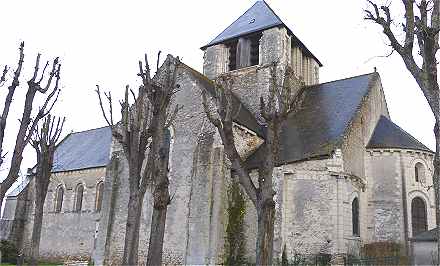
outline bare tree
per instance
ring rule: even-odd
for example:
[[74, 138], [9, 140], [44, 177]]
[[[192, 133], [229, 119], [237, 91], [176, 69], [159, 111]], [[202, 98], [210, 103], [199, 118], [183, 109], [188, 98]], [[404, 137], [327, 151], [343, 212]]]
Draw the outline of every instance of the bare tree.
[[282, 125], [288, 115], [296, 111], [302, 101], [304, 83], [296, 78], [290, 67], [282, 68], [275, 61], [270, 67], [270, 84], [267, 98], [260, 96], [260, 115], [264, 119], [266, 130], [265, 142], [262, 147], [265, 155], [258, 170], [258, 185], [254, 184], [249, 170], [245, 168], [244, 163], [237, 150], [234, 139], [233, 124], [234, 119], [232, 101], [233, 78], [227, 73], [220, 76], [216, 79], [215, 96], [214, 94], [209, 102], [205, 90], [202, 90], [203, 107], [208, 118], [217, 129], [223, 143], [225, 152], [231, 163], [231, 168], [238, 177], [239, 182], [243, 188], [256, 209], [258, 218], [258, 228], [256, 246], [256, 265], [272, 265], [275, 206], [273, 197], [275, 193], [272, 180], [273, 176], [273, 171], [277, 163], [280, 145], [280, 134]]
[[[34, 131], [40, 119], [44, 118], [51, 110], [56, 102], [60, 91], [59, 85], [61, 65], [59, 61], [58, 57], [53, 60], [50, 72], [46, 76], [46, 71], [50, 65], [48, 60], [39, 76], [41, 54], [38, 54], [36, 60], [32, 78], [27, 83], [28, 87], [23, 108], [23, 113], [20, 120], [20, 124], [15, 143], [10, 166], [7, 177], [0, 183], [0, 210], [2, 205], [3, 199], [7, 191], [18, 178], [22, 160], [22, 154], [24, 149], [29, 142]], [[15, 89], [19, 86], [19, 80], [22, 68], [24, 53], [23, 54], [24, 43], [20, 43], [20, 57], [17, 69], [14, 73], [14, 77], [8, 91], [2, 116], [0, 119], [0, 145], [3, 144], [4, 133], [6, 126], [6, 122]], [[49, 92], [36, 114], [32, 115], [34, 100], [37, 92], [44, 93]], [[6, 66], [1, 77], [6, 76], [5, 72], [9, 71]], [[4, 149], [0, 146], [0, 152]]]
[[[434, 160], [434, 170], [433, 181], [436, 194], [437, 235], [440, 237], [440, 229], [439, 225], [440, 211], [439, 207], [440, 195], [440, 184], [439, 180], [440, 170], [440, 103], [439, 86], [437, 76], [437, 65], [436, 54], [439, 48], [440, 14], [440, 0], [401, 0], [405, 10], [404, 21], [399, 28], [395, 27], [394, 21], [388, 5], [379, 6], [372, 1], [368, 1], [371, 7], [371, 10], [365, 10], [365, 19], [372, 21], [380, 26], [390, 42], [390, 47], [400, 55], [406, 67], [417, 83], [424, 95], [431, 109], [435, 119], [434, 133], [436, 141], [436, 150]], [[438, 259], [440, 259], [440, 240], [438, 246]], [[402, 40], [397, 39], [402, 33], [405, 38]]]
[[[19, 79], [21, 72], [24, 59], [24, 44], [22, 41], [19, 48], [19, 58], [17, 67], [13, 75], [13, 79], [11, 83], [8, 87], [8, 92], [6, 97], [2, 114], [0, 118], [0, 167], [2, 164], [6, 154], [3, 154], [3, 143], [6, 125], [7, 119], [15, 90], [19, 85]], [[9, 71], [9, 69], [6, 64], [1, 75], [0, 80], [0, 86], [3, 86], [6, 82], [6, 76]]]
[[56, 118], [49, 115], [44, 120], [40, 129], [37, 125], [34, 131], [31, 143], [36, 152], [37, 158], [36, 170], [34, 178], [35, 190], [35, 196], [34, 200], [35, 206], [34, 218], [31, 244], [30, 265], [38, 265], [39, 249], [43, 215], [43, 209], [49, 185], [54, 156], [56, 145], [61, 135], [65, 119], [66, 118]]
[[[166, 66], [164, 75], [156, 75], [152, 79], [146, 54], [145, 56], [145, 68], [140, 60], [138, 76], [142, 78], [142, 84], [139, 88], [137, 98], [133, 91], [126, 87], [125, 98], [121, 103], [122, 120], [119, 124], [114, 124], [112, 112], [112, 98], [110, 92], [104, 94], [108, 100], [109, 108], [108, 115], [104, 109], [99, 86], [96, 91], [98, 95], [100, 106], [106, 121], [112, 129], [112, 135], [121, 145], [128, 161], [129, 181], [129, 197], [123, 260], [123, 265], [138, 265], [139, 229], [143, 201], [146, 190], [149, 185], [153, 186], [153, 209], [147, 265], [161, 265], [162, 259], [163, 240], [167, 208], [170, 202], [168, 172], [168, 157], [165, 139], [165, 134], [180, 108], [177, 104], [171, 111], [171, 100], [177, 88], [176, 77], [179, 60], [169, 56], [165, 62]], [[130, 108], [129, 101], [129, 91], [134, 99], [134, 105]], [[159, 55], [157, 65], [159, 65]]]

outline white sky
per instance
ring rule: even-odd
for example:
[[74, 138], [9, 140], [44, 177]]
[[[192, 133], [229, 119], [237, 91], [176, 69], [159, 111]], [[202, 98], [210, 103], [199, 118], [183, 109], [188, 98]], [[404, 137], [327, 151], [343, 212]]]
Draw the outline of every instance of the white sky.
[[[209, 42], [251, 6], [255, 0], [224, 0], [220, 1], [196, 0], [174, 1], [48, 1], [0, 1], [0, 68], [6, 64], [16, 67], [19, 41], [25, 41], [25, 71], [21, 81], [24, 86], [34, 65], [36, 53], [41, 52], [46, 60], [59, 55], [62, 62], [62, 92], [54, 114], [67, 116], [65, 133], [105, 126], [94, 90], [96, 84], [111, 90], [115, 99], [121, 98], [126, 84], [136, 87], [138, 62], [146, 51], [153, 66], [158, 49], [162, 50], [164, 58], [167, 53], [182, 57], [183, 62], [202, 72], [203, 53], [199, 48]], [[387, 58], [376, 57], [387, 54], [389, 49], [379, 27], [363, 20], [363, 9], [367, 6], [365, 0], [324, 0], [292, 1], [268, 0], [270, 6], [324, 65], [320, 71], [321, 82], [329, 81], [372, 72], [376, 65], [381, 77], [390, 113], [394, 122], [432, 149], [435, 143], [432, 131], [434, 119], [422, 94], [397, 54]], [[7, 150], [12, 151], [26, 87], [22, 86], [16, 93], [7, 128]], [[32, 166], [34, 162], [33, 149], [26, 149], [22, 170]], [[400, 1], [395, 1], [392, 11], [396, 14], [401, 14]], [[0, 91], [0, 106], [2, 109], [5, 90], [4, 86]]]

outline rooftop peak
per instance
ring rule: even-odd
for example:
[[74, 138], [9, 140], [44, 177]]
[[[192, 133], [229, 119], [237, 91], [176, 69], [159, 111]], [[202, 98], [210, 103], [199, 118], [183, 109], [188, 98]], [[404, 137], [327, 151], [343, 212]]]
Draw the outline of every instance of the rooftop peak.
[[229, 26], [221, 33], [209, 43], [201, 48], [203, 49], [208, 47], [222, 42], [231, 39], [248, 34], [259, 31], [271, 28], [276, 26], [285, 25], [281, 20], [268, 5], [265, 1], [261, 0], [257, 0], [252, 7], [251, 7], [242, 15]]

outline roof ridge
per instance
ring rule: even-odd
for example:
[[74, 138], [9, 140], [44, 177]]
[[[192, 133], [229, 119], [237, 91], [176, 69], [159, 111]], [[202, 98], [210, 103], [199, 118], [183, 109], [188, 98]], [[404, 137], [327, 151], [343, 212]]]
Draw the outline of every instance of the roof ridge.
[[257, 0], [256, 3], [259, 2], [263, 2], [273, 14], [282, 24], [286, 26], [287, 29], [287, 25], [284, 22], [277, 14], [270, 6], [267, 2], [266, 4], [266, 1], [262, 0]]
[[[265, 5], [275, 18], [279, 20], [279, 23], [270, 26], [273, 27], [279, 25], [284, 25], [287, 29], [287, 27], [283, 21], [280, 18], [273, 10], [265, 1], [255, 1], [255, 3], [243, 13], [235, 20], [230, 24], [219, 34], [207, 44], [201, 47], [202, 50], [209, 46], [216, 44], [212, 42], [214, 41], [224, 33], [233, 25], [248, 13], [248, 11], [252, 10], [259, 2], [261, 2]], [[227, 39], [223, 40], [226, 41]]]
[[101, 126], [103, 127], [94, 128], [81, 131], [72, 132], [68, 133], [68, 135], [82, 133], [89, 131], [90, 131], [106, 128], [111, 126]]
[[[261, 1], [255, 1], [255, 3], [243, 13], [235, 20], [229, 25], [219, 34], [211, 40], [214, 40], [218, 38], [220, 36], [230, 27], [241, 18], [250, 10], [259, 2]], [[207, 44], [209, 45], [212, 41], [211, 41]], [[206, 45], [201, 48], [208, 46]], [[262, 2], [264, 2], [263, 0]]]
[[377, 72], [371, 72], [369, 73], [361, 74], [354, 76], [338, 79], [321, 83], [306, 86], [306, 88], [310, 88], [315, 87], [326, 84], [336, 82], [352, 79], [357, 78], [364, 76], [366, 76], [376, 74], [380, 76], [381, 75]]

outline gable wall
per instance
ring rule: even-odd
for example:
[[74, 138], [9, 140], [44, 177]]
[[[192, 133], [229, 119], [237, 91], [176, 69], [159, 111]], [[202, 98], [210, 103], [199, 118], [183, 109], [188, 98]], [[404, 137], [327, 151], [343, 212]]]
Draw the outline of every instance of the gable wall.
[[[224, 226], [222, 214], [223, 210], [223, 183], [227, 178], [229, 171], [224, 168], [224, 157], [223, 150], [215, 145], [215, 130], [205, 116], [200, 97], [200, 84], [189, 71], [180, 69], [177, 82], [181, 87], [175, 95], [174, 103], [184, 106], [178, 114], [174, 122], [170, 159], [170, 193], [172, 197], [172, 201], [168, 208], [164, 241], [163, 259], [164, 263], [175, 264], [215, 264], [221, 262]], [[110, 180], [105, 185], [104, 201], [108, 203], [103, 214], [103, 218], [100, 222], [97, 247], [94, 258], [96, 264], [101, 264], [105, 258], [107, 264], [120, 264], [123, 252], [128, 200], [129, 195], [128, 184], [128, 165], [118, 144], [113, 144], [112, 153], [119, 153], [117, 173], [109, 176]], [[140, 263], [146, 262], [152, 211], [151, 200], [151, 192], [147, 190], [144, 200], [140, 231], [139, 258]]]
[[364, 178], [366, 178], [364, 160], [365, 147], [367, 144], [381, 115], [383, 115], [389, 118], [389, 115], [384, 94], [379, 79], [374, 78], [370, 91], [363, 101], [358, 112], [355, 115], [343, 140], [342, 149], [344, 164], [344, 171], [351, 174]]

